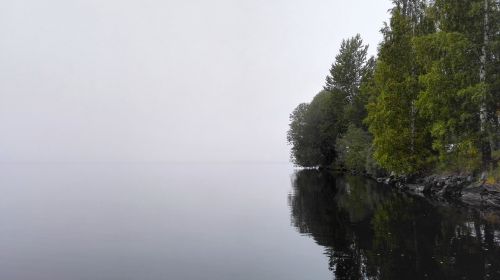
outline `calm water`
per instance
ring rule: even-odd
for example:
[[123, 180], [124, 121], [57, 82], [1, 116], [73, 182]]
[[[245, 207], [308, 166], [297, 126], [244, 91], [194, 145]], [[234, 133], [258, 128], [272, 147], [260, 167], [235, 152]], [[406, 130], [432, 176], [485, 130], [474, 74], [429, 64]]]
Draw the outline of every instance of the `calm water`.
[[480, 213], [456, 207], [432, 206], [438, 203], [398, 193], [360, 177], [335, 177], [331, 174], [314, 171], [303, 171], [296, 173], [290, 198], [293, 224], [301, 233], [311, 237], [318, 244], [322, 246], [334, 279], [500, 279], [500, 219], [497, 213], [486, 212]]
[[434, 207], [424, 200], [396, 194], [357, 177], [335, 177], [330, 174], [308, 171], [296, 172], [287, 164], [181, 164], [2, 164], [0, 170], [0, 279], [16, 280], [103, 279], [358, 279], [500, 279], [500, 229], [497, 216], [492, 214], [479, 214], [455, 208]]

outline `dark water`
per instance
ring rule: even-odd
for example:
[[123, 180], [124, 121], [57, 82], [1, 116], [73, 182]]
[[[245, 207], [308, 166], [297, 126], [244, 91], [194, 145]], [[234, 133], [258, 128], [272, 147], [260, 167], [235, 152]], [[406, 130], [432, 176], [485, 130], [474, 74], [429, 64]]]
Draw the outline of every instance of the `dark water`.
[[453, 208], [433, 207], [426, 201], [397, 194], [356, 177], [336, 178], [330, 174], [311, 171], [296, 172], [287, 164], [2, 164], [0, 168], [0, 279], [18, 280], [108, 279], [362, 279], [500, 279], [500, 233], [497, 215], [481, 214]]
[[500, 220], [498, 214], [490, 212], [477, 212], [458, 207], [432, 206], [441, 204], [421, 198], [397, 193], [359, 177], [335, 177], [331, 174], [314, 171], [301, 171], [296, 173], [290, 198], [293, 225], [303, 234], [308, 235], [324, 248], [324, 253], [334, 279], [500, 279]]

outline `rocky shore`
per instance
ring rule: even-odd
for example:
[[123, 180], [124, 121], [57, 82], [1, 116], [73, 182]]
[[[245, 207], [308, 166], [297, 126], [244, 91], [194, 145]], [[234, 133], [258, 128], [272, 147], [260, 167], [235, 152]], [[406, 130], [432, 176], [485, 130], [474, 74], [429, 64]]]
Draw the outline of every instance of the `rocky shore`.
[[500, 186], [496, 185], [488, 185], [483, 175], [479, 179], [471, 176], [449, 175], [445, 176], [435, 175], [430, 176], [413, 178], [392, 176], [381, 178], [375, 178], [378, 182], [397, 189], [401, 191], [431, 198], [438, 200], [457, 203], [476, 208], [485, 209], [491, 209], [500, 210]]

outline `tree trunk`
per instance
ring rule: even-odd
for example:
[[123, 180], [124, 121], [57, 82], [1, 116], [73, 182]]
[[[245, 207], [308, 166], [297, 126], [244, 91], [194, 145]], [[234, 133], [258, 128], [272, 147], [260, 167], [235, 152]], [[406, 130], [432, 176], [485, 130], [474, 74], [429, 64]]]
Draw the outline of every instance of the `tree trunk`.
[[[484, 93], [482, 99], [480, 106], [480, 131], [482, 159], [485, 168], [487, 167], [491, 159], [491, 149], [490, 142], [488, 138], [489, 135], [488, 130], [487, 121], [488, 123], [488, 117], [486, 101], [486, 93]], [[486, 83], [486, 70], [487, 50], [487, 46], [489, 42], [488, 29], [489, 22], [488, 13], [488, 0], [484, 0], [484, 13], [483, 32], [484, 38], [483, 43], [481, 48], [480, 67], [479, 77], [481, 83]]]

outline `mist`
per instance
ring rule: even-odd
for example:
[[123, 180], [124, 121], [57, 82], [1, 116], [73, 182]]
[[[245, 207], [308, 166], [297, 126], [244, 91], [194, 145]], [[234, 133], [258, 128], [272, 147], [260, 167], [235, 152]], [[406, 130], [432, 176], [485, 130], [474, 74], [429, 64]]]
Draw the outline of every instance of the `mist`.
[[0, 161], [157, 161], [180, 162], [257, 161], [286, 162], [289, 158], [289, 148], [286, 143], [289, 114], [297, 104], [308, 101], [320, 90], [342, 40], [360, 33], [374, 55], [381, 36], [378, 31], [387, 18], [390, 1], [350, 1], [330, 0], [264, 1], [198, 0], [176, 1], [143, 0], [139, 1], [94, 0], [3, 1], [0, 13], [0, 108]]

